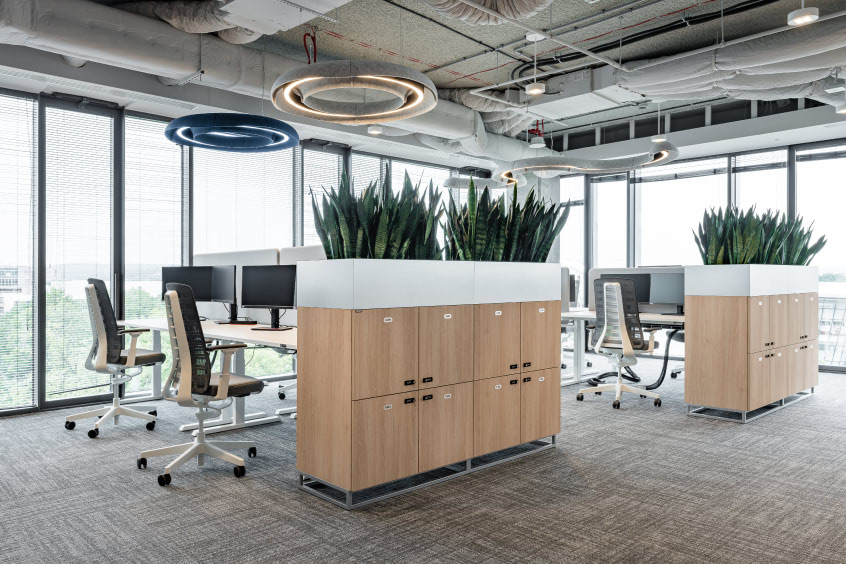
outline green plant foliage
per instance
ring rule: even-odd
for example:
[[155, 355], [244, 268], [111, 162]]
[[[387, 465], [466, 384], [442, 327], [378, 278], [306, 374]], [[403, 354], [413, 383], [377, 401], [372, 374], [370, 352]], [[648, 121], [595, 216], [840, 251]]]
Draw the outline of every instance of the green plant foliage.
[[448, 260], [494, 261], [515, 262], [545, 262], [555, 240], [567, 221], [570, 210], [570, 203], [554, 205], [549, 205], [535, 199], [535, 193], [532, 188], [522, 206], [518, 203], [516, 186], [514, 187], [510, 207], [506, 202], [504, 195], [492, 201], [489, 189], [485, 188], [479, 198], [471, 178], [468, 194], [468, 202], [458, 209], [451, 195], [445, 219], [445, 247]]
[[812, 225], [805, 229], [801, 216], [791, 220], [784, 214], [768, 210], [762, 215], [756, 214], [754, 206], [746, 211], [733, 208], [706, 211], [694, 237], [704, 264], [708, 265], [721, 264], [762, 264], [807, 265], [826, 243], [825, 237], [821, 237], [811, 245], [813, 232]]
[[344, 175], [336, 192], [335, 188], [325, 189], [319, 207], [316, 195], [311, 191], [315, 227], [328, 259], [357, 258], [442, 260], [442, 249], [437, 237], [437, 229], [443, 211], [436, 207], [440, 200], [440, 191], [430, 183], [428, 189], [421, 192], [420, 185], [414, 186], [406, 172], [402, 188], [396, 195], [386, 182], [380, 187], [373, 181], [358, 197], [354, 192], [353, 183]]

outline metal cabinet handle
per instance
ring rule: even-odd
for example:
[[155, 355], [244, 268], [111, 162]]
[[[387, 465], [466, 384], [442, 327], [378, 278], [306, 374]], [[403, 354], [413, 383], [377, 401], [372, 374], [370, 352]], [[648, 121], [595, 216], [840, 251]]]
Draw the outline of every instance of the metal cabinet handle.
[[389, 410], [393, 408], [392, 404], [387, 404], [384, 406], [384, 410]]

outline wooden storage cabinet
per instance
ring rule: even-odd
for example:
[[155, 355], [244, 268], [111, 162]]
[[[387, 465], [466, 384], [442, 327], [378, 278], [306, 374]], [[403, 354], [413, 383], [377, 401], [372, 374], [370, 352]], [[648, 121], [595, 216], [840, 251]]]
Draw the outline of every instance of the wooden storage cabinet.
[[418, 308], [394, 308], [390, 309], [355, 310], [352, 315], [352, 367], [353, 399], [363, 399], [410, 391], [417, 391], [418, 387]]
[[473, 319], [474, 309], [472, 305], [422, 307], [418, 309], [419, 323], [418, 338], [419, 370], [418, 375], [420, 389], [454, 384], [473, 380], [473, 334], [474, 328]]
[[474, 381], [474, 455], [479, 456], [521, 444], [521, 415], [520, 374]]
[[418, 392], [419, 436], [419, 473], [473, 458], [473, 392], [473, 382], [426, 389]]
[[560, 332], [561, 328], [560, 309], [560, 301], [545, 301], [543, 302], [525, 302], [521, 304], [520, 335], [521, 350], [520, 357], [522, 372], [552, 368], [560, 365]]
[[512, 374], [518, 374], [521, 370], [521, 303], [501, 303], [499, 304], [476, 304], [474, 310], [474, 354], [475, 380], [483, 379]]
[[520, 387], [521, 399], [521, 443], [535, 440], [545, 437], [558, 434], [560, 430], [560, 413], [561, 405], [560, 382], [560, 371], [557, 367], [544, 370], [522, 374]]

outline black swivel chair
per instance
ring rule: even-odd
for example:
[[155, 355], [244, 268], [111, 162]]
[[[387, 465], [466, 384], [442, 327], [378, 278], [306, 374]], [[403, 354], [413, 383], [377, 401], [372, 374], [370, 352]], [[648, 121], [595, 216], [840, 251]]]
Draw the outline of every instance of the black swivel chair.
[[[265, 383], [254, 378], [230, 373], [231, 357], [239, 349], [247, 346], [243, 343], [209, 346], [205, 338], [193, 293], [189, 285], [167, 283], [165, 301], [173, 363], [171, 371], [162, 391], [164, 399], [175, 401], [181, 406], [197, 408], [198, 429], [193, 442], [141, 452], [137, 461], [138, 469], [146, 468], [148, 457], [180, 455], [165, 467], [164, 473], [158, 476], [158, 484], [165, 487], [171, 483], [170, 472], [196, 457], [199, 466], [203, 466], [207, 455], [235, 464], [234, 475], [239, 478], [245, 475], [244, 460], [223, 449], [247, 448], [249, 457], [255, 457], [257, 453], [255, 445], [252, 441], [207, 441], [204, 432], [204, 421], [220, 416], [220, 411], [232, 403], [232, 398], [245, 396], [262, 391]], [[213, 351], [219, 351], [223, 354], [222, 370], [214, 373], [209, 353]], [[218, 401], [226, 402], [215, 406], [209, 404]]]
[[[162, 353], [137, 348], [137, 339], [148, 329], [119, 329], [112, 304], [105, 283], [101, 280], [91, 278], [86, 287], [86, 296], [93, 337], [93, 345], [84, 365], [90, 370], [109, 375], [114, 394], [112, 405], [85, 412], [67, 416], [65, 420], [65, 429], [74, 430], [77, 420], [98, 417], [99, 419], [88, 433], [89, 438], [96, 438], [103, 423], [112, 420], [116, 426], [121, 416], [146, 420], [146, 429], [151, 430], [155, 429], [156, 413], [155, 409], [149, 412], [122, 406], [120, 402], [120, 393], [123, 385], [142, 373], [144, 367], [151, 366], [164, 362], [166, 358]], [[131, 339], [129, 350], [123, 349], [124, 335], [129, 335]]]

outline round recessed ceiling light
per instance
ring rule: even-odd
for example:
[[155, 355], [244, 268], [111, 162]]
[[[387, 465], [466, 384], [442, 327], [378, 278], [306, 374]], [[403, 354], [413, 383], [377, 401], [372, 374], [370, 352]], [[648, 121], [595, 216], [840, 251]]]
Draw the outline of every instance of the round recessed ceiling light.
[[[473, 178], [473, 182], [476, 189], [489, 189], [506, 188], [508, 185], [495, 179], [478, 178]], [[442, 187], [450, 189], [469, 189], [470, 178], [450, 177], [443, 181]]]
[[803, 0], [801, 9], [793, 11], [788, 14], [788, 25], [793, 26], [800, 26], [815, 22], [819, 17], [819, 10], [814, 7], [805, 8]]
[[437, 101], [437, 92], [433, 82], [419, 72], [397, 64], [376, 61], [356, 60], [347, 60], [310, 64], [285, 73], [276, 80], [271, 93], [272, 101], [277, 108], [288, 113], [334, 123], [349, 124], [377, 124], [405, 119], [425, 113], [433, 109]]
[[172, 120], [165, 129], [165, 136], [171, 141], [177, 144], [231, 152], [266, 152], [280, 150], [298, 145], [299, 137], [295, 129], [286, 123], [276, 119], [257, 115], [230, 113], [206, 113], [185, 116]]

